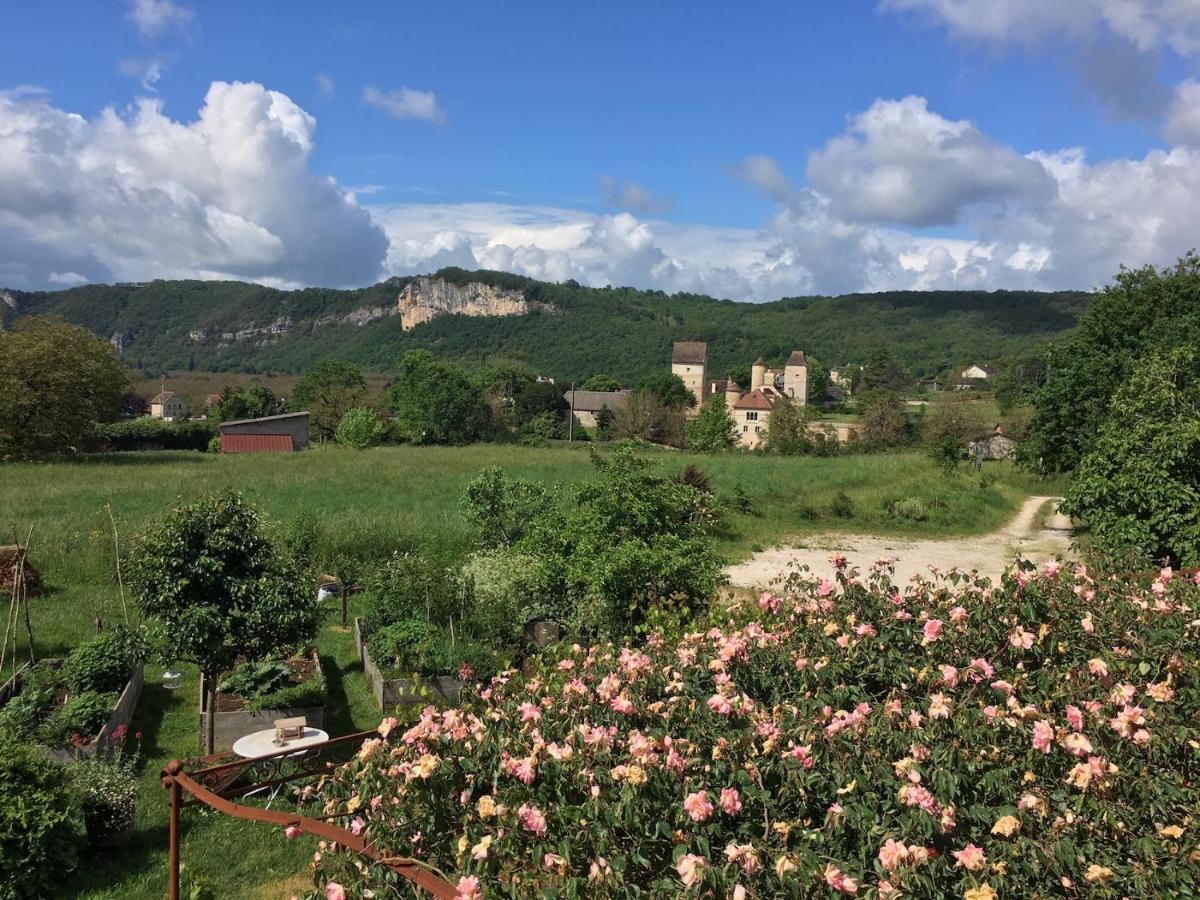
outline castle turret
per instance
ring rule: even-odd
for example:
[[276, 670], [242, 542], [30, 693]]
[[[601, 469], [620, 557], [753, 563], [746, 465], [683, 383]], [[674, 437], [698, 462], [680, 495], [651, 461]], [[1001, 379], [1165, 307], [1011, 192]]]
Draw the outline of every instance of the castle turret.
[[807, 399], [807, 380], [808, 368], [806, 358], [803, 352], [799, 350], [794, 350], [787, 359], [784, 369], [784, 394], [799, 404], [805, 404]]
[[735, 380], [728, 376], [725, 387], [724, 396], [727, 409], [732, 410], [733, 406], [741, 398], [741, 391]]
[[704, 397], [707, 344], [703, 342], [675, 342], [673, 347], [672, 362], [672, 372], [681, 378], [684, 384], [693, 395], [697, 404], [694, 409], [698, 409]]
[[761, 356], [752, 364], [751, 379], [751, 390], [758, 390], [764, 387], [767, 369], [767, 363]]

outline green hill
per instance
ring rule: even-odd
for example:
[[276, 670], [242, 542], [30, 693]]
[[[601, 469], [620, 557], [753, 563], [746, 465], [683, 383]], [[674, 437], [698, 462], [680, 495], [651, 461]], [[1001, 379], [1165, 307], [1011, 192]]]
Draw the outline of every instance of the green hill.
[[[760, 355], [777, 361], [796, 347], [827, 365], [861, 362], [883, 343], [918, 376], [930, 375], [962, 361], [992, 363], [1018, 354], [1071, 328], [1089, 299], [1083, 292], [896, 292], [787, 298], [757, 305], [694, 295], [547, 283], [505, 273], [446, 269], [436, 276], [461, 284], [476, 281], [524, 291], [527, 298], [554, 305], [558, 314], [539, 312], [509, 317], [443, 316], [403, 333], [396, 315], [387, 315], [409, 278], [396, 278], [359, 290], [308, 289], [287, 291], [242, 282], [158, 281], [138, 284], [90, 285], [52, 292], [1, 292], [16, 303], [0, 303], [0, 325], [29, 314], [57, 314], [119, 344], [123, 358], [132, 366], [159, 371], [190, 368], [209, 371], [298, 372], [329, 355], [351, 360], [369, 371], [388, 371], [408, 349], [423, 348], [470, 365], [492, 358], [519, 360], [559, 379], [581, 379], [601, 371], [629, 381], [666, 366], [675, 340], [703, 340], [709, 343], [709, 372], [718, 376], [731, 366], [744, 366]], [[374, 319], [358, 325], [345, 320], [351, 316]]]

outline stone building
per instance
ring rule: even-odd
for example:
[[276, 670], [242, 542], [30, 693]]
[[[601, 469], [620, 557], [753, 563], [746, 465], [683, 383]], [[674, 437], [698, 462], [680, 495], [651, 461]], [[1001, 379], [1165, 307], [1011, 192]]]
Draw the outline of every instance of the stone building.
[[186, 400], [173, 392], [164, 390], [150, 400], [150, 417], [171, 421], [181, 421], [187, 419], [189, 412], [189, 406]]
[[680, 378], [696, 400], [692, 413], [698, 410], [703, 401], [706, 378], [706, 366], [707, 346], [705, 342], [675, 342], [673, 347], [671, 372]]
[[596, 417], [602, 408], [606, 407], [613, 413], [624, 406], [631, 391], [627, 390], [613, 391], [590, 391], [579, 390], [566, 392], [565, 399], [568, 405], [567, 416], [574, 415], [576, 425], [586, 428], [596, 428], [598, 423]]

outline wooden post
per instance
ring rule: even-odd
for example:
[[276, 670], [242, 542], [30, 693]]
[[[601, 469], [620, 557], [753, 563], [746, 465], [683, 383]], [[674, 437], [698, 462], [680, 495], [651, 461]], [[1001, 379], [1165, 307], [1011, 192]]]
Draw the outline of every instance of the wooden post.
[[179, 900], [180, 894], [180, 821], [181, 789], [177, 781], [172, 777], [170, 785], [169, 853], [169, 900]]

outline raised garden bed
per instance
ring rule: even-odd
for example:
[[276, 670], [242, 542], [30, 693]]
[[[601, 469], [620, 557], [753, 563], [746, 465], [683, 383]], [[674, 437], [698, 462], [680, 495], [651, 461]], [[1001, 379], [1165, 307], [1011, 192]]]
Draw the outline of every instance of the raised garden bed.
[[[113, 734], [129, 728], [144, 685], [144, 666], [140, 662], [133, 669], [118, 695], [109, 717], [96, 734], [79, 743], [64, 747], [42, 746], [43, 752], [51, 758], [64, 763], [81, 757], [85, 758], [107, 753], [113, 741]], [[0, 709], [20, 695], [24, 680], [30, 669], [26, 665], [0, 687]], [[59, 658], [43, 660], [40, 664], [60, 670], [65, 660]], [[61, 707], [67, 697], [66, 691], [59, 691], [55, 698], [55, 705]]]
[[409, 677], [388, 677], [371, 658], [363, 635], [361, 618], [354, 617], [354, 634], [357, 651], [373, 693], [382, 710], [386, 712], [397, 706], [431, 702], [458, 703], [463, 682], [455, 676]]
[[[310, 727], [323, 728], [325, 721], [324, 678], [318, 653], [314, 650], [285, 661], [296, 677], [294, 685], [304, 685], [314, 678], [322, 680], [321, 703], [316, 705], [264, 706], [233, 693], [219, 692], [214, 727], [214, 749], [218, 752], [231, 749], [234, 743], [243, 736], [274, 727], [275, 720], [282, 718], [304, 717]], [[201, 678], [201, 690], [200, 734], [206, 734], [208, 694]]]

